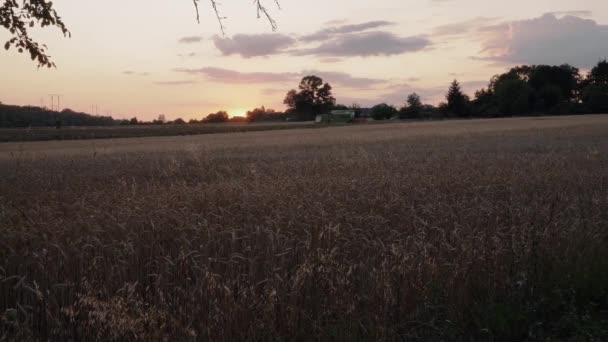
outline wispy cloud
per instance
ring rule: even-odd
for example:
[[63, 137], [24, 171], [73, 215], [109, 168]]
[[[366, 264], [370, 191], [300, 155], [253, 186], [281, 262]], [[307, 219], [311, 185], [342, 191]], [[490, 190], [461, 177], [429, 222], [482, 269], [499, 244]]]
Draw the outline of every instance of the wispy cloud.
[[212, 81], [227, 83], [262, 83], [285, 82], [291, 81], [300, 74], [294, 73], [284, 73], [262, 72], [241, 72], [233, 70], [213, 67], [204, 67], [197, 69], [187, 69], [181, 68], [175, 69], [175, 71], [192, 75], [201, 75]]
[[236, 54], [245, 58], [249, 58], [259, 56], [267, 56], [283, 52], [287, 48], [293, 45], [296, 41], [295, 39], [287, 35], [281, 34], [237, 34], [231, 38], [221, 37], [217, 35], [213, 37], [213, 41], [217, 49], [224, 55], [231, 55]]
[[174, 71], [191, 75], [197, 75], [205, 77], [206, 79], [214, 82], [238, 84], [245, 83], [269, 83], [271, 84], [282, 83], [293, 86], [299, 82], [302, 77], [310, 75], [315, 75], [335, 86], [350, 88], [366, 89], [387, 82], [381, 79], [354, 76], [350, 74], [342, 72], [315, 70], [306, 70], [299, 72], [243, 72], [229, 69], [213, 67], [204, 67], [196, 69], [186, 69], [182, 68], [174, 69]]
[[325, 42], [316, 47], [311, 48], [307, 48], [291, 51], [295, 55], [313, 55], [331, 57], [348, 57], [359, 56], [363, 57], [396, 55], [423, 50], [432, 44], [430, 40], [421, 36], [405, 37], [401, 37], [389, 32], [377, 31], [367, 32], [341, 35], [331, 40]]
[[458, 22], [441, 25], [434, 28], [432, 32], [432, 36], [435, 37], [449, 36], [451, 37], [455, 36], [459, 36], [467, 34], [477, 30], [481, 27], [497, 22], [498, 18], [477, 17], [477, 18], [470, 19]]
[[194, 52], [190, 52], [192, 53], [185, 53], [183, 54], [181, 53], [177, 55], [178, 57], [187, 58], [196, 57], [198, 54]]
[[315, 75], [321, 78], [326, 82], [328, 82], [333, 85], [337, 85], [342, 87], [353, 88], [357, 88], [361, 89], [368, 88], [381, 84], [386, 83], [386, 80], [374, 78], [357, 77], [347, 73], [341, 72], [322, 71], [316, 70], [309, 70], [301, 72], [301, 76], [310, 75]]
[[174, 81], [157, 81], [153, 84], [160, 85], [175, 86], [184, 85], [188, 85], [197, 83], [196, 81], [190, 80], [178, 80]]
[[140, 72], [129, 70], [127, 70], [122, 72], [124, 75], [128, 75], [133, 76], [133, 75], [138, 76], [147, 76], [151, 73], [147, 72]]
[[323, 29], [311, 34], [305, 35], [299, 38], [302, 42], [322, 41], [327, 40], [332, 38], [340, 34], [353, 33], [386, 26], [393, 25], [393, 23], [388, 21], [371, 21], [363, 23], [335, 26]]
[[182, 44], [189, 44], [198, 43], [204, 40], [205, 39], [201, 36], [187, 36], [179, 39], [178, 42]]

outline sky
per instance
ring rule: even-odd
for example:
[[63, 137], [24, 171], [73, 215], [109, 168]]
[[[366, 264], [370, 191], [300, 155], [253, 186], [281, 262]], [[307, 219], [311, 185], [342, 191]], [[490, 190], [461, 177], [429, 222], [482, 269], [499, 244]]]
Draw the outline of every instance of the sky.
[[[64, 38], [58, 28], [32, 30], [34, 38], [46, 44], [57, 69], [38, 69], [36, 64], [14, 50], [0, 51], [0, 101], [7, 104], [52, 106], [49, 94], [61, 94], [59, 107], [118, 118], [155, 119], [160, 113], [169, 118], [199, 119], [210, 113], [224, 109], [234, 116], [263, 105], [278, 110], [284, 109], [282, 102], [287, 91], [296, 87], [303, 76], [318, 75], [331, 84], [338, 103], [368, 106], [383, 102], [400, 106], [411, 91], [420, 94], [425, 102], [436, 104], [441, 101], [451, 80], [458, 79], [469, 96], [486, 85], [491, 77], [519, 64], [571, 64], [585, 71], [608, 55], [608, 1], [604, 0], [330, 0], [279, 0], [280, 8], [271, 0], [262, 0], [279, 27], [273, 32], [267, 20], [257, 18], [253, 2], [246, 0], [222, 0], [219, 8], [225, 28], [223, 35], [208, 0], [201, 0], [199, 24], [191, 0], [55, 0], [54, 5], [71, 32], [72, 38]], [[0, 29], [0, 43], [9, 40], [9, 32]]]

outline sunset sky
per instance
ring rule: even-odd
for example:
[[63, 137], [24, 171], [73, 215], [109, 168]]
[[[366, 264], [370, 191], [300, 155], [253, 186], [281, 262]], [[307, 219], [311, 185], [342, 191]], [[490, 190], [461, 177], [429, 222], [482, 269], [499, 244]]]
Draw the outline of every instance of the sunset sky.
[[[382, 102], [401, 106], [408, 92], [418, 92], [426, 102], [435, 104], [441, 100], [451, 79], [457, 78], [469, 94], [486, 85], [491, 76], [517, 64], [557, 64], [568, 63], [587, 70], [601, 58], [608, 58], [608, 0], [514, 0], [508, 1], [482, 0], [280, 0], [281, 10], [277, 9], [273, 0], [264, 0], [279, 25], [274, 33], [266, 20], [256, 18], [255, 9], [249, 0], [223, 0], [219, 11], [225, 16], [226, 36], [222, 35], [208, 0], [200, 1], [201, 23], [197, 24], [192, 0], [54, 0], [55, 6], [72, 33], [72, 39], [64, 38], [57, 28], [34, 31], [34, 37], [47, 44], [57, 69], [39, 69], [29, 58], [14, 51], [0, 51], [0, 102], [12, 104], [50, 105], [50, 94], [61, 94], [61, 107], [89, 113], [95, 104], [100, 114], [123, 118], [135, 116], [148, 120], [164, 114], [169, 118], [201, 118], [222, 108], [232, 115], [243, 115], [246, 110], [262, 105], [280, 110], [285, 93], [296, 86], [302, 76], [314, 74], [331, 83], [339, 103], [367, 106]], [[10, 35], [3, 28], [0, 32], [0, 41], [5, 42]]]

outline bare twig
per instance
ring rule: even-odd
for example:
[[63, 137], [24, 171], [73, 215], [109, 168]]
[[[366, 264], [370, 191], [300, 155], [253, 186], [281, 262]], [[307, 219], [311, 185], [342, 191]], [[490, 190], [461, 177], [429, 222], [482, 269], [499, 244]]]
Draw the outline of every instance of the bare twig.
[[[257, 16], [258, 20], [261, 16], [262, 13], [265, 17], [266, 17], [270, 24], [273, 31], [277, 30], [277, 25], [275, 20], [270, 15], [265, 7], [261, 2], [261, 0], [254, 0], [254, 4], [256, 5], [257, 12]], [[278, 0], [275, 0], [275, 4], [276, 3], [278, 8], [280, 9], [280, 6]]]
[[[218, 5], [219, 5], [216, 0], [210, 0], [212, 8], [213, 8], [216, 15], [216, 17], [220, 26], [220, 30], [222, 31], [222, 35], [225, 35], [225, 28], [222, 21], [226, 17], [221, 17], [219, 12]], [[199, 0], [193, 0], [194, 6], [195, 6], [196, 16], [197, 22], [200, 23], [200, 15], [198, 3]]]
[[197, 1], [199, 0], [193, 0], [193, 1], [195, 8], [197, 20], [197, 21], [200, 25], [200, 15], [198, 6], [198, 2]]
[[[269, 22], [273, 31], [277, 30], [277, 24], [260, 0], [254, 0], [254, 5], [256, 6], [257, 16], [259, 18], [263, 15]], [[222, 17], [218, 8], [220, 4], [215, 0], [210, 0], [211, 5], [214, 11], [220, 27], [222, 34], [225, 35], [225, 27], [223, 21], [227, 17]], [[201, 0], [192, 0], [195, 7], [196, 15], [197, 22], [200, 23], [200, 15], [198, 3]], [[281, 7], [279, 1], [279, 0], [274, 0], [277, 7], [280, 11]]]
[[225, 35], [225, 28], [222, 20], [226, 18], [225, 17], [221, 17], [218, 8], [218, 4], [216, 0], [210, 0], [212, 6], [216, 15], [216, 17], [220, 26], [220, 29], [222, 33], [222, 35]]

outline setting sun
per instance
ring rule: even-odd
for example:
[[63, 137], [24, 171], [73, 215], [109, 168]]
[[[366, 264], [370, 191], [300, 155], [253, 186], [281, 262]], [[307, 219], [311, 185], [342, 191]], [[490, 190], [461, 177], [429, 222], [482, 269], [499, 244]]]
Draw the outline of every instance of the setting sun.
[[231, 117], [235, 117], [242, 116], [242, 117], [246, 116], [247, 111], [248, 110], [239, 108], [237, 109], [233, 109], [228, 111], [229, 116]]

